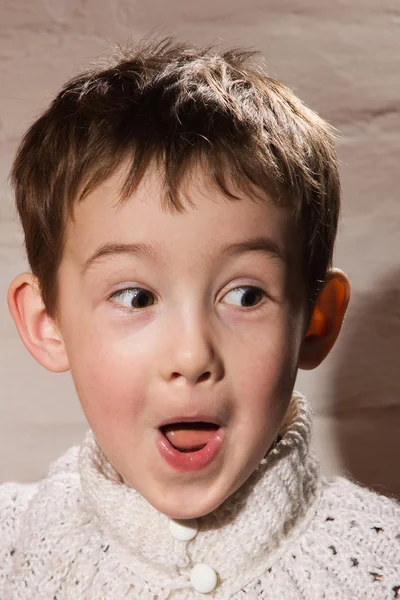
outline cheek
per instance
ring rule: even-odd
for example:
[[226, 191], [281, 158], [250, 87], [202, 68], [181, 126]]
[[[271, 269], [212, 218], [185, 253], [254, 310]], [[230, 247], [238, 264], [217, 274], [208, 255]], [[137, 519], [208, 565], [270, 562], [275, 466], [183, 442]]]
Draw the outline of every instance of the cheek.
[[289, 320], [276, 321], [273, 327], [266, 326], [247, 338], [240, 340], [238, 346], [233, 349], [232, 358], [234, 365], [233, 371], [242, 375], [247, 385], [261, 386], [267, 384], [268, 388], [275, 385], [280, 386], [288, 377], [291, 381], [296, 375], [298, 357], [301, 340], [301, 328]]
[[97, 335], [93, 331], [90, 335], [74, 340], [70, 349], [70, 358], [71, 372], [82, 407], [91, 425], [96, 421], [106, 421], [110, 423], [123, 421], [127, 425], [137, 420], [141, 415], [145, 401], [146, 361], [141, 353], [136, 351], [121, 340], [113, 340], [111, 335]]
[[296, 321], [289, 318], [275, 321], [274, 327], [268, 327], [256, 333], [232, 353], [232, 371], [235, 375], [235, 396], [246, 401], [240, 403], [241, 418], [243, 423], [252, 424], [254, 435], [258, 430], [263, 438], [266, 428], [273, 430], [280, 425], [284, 415], [294, 387], [297, 370], [298, 355], [301, 339], [301, 328]]

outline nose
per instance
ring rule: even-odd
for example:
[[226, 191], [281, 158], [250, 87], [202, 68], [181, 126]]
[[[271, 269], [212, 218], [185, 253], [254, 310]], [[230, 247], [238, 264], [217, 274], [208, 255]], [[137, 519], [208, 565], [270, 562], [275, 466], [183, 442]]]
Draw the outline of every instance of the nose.
[[185, 382], [192, 385], [205, 382], [214, 383], [222, 379], [224, 372], [223, 363], [220, 353], [217, 348], [215, 337], [204, 317], [199, 317], [177, 326], [176, 321], [173, 331], [164, 332], [166, 344], [162, 344], [163, 348], [161, 374], [163, 379], [170, 382], [174, 381], [178, 383]]

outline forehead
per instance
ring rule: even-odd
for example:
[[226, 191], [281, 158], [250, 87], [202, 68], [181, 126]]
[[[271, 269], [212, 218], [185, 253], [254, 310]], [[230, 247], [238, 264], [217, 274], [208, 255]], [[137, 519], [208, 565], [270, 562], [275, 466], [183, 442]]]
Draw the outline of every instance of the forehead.
[[120, 202], [120, 189], [124, 174], [118, 172], [90, 193], [86, 198], [75, 205], [73, 219], [67, 223], [65, 254], [82, 263], [102, 244], [139, 244], [150, 243], [155, 254], [166, 262], [174, 256], [204, 259], [214, 257], [229, 244], [234, 244], [249, 238], [268, 238], [289, 263], [299, 255], [300, 237], [297, 224], [289, 208], [275, 205], [266, 195], [262, 198], [235, 189], [238, 200], [230, 199], [212, 184], [206, 174], [192, 172], [181, 192], [183, 211], [179, 212], [165, 206], [164, 197], [164, 183], [160, 173], [154, 168], [148, 170], [138, 187], [127, 200]]

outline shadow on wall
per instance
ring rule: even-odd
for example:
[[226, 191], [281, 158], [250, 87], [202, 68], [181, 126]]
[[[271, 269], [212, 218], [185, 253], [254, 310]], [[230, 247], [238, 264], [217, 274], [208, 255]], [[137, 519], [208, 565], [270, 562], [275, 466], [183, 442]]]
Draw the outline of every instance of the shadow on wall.
[[352, 318], [346, 325], [347, 332], [334, 373], [333, 390], [333, 413], [337, 446], [345, 470], [353, 479], [383, 494], [400, 496], [400, 270], [383, 280], [377, 281], [374, 294], [361, 295], [352, 306]]

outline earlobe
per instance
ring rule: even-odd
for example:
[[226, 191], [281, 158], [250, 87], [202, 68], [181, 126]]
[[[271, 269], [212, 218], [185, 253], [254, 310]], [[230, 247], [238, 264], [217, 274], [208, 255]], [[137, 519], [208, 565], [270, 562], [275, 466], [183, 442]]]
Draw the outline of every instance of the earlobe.
[[346, 275], [340, 269], [333, 269], [328, 271], [324, 285], [319, 295], [306, 333], [303, 342], [300, 354], [299, 363], [299, 368], [308, 370], [317, 367], [326, 357], [334, 345], [339, 334], [348, 305], [350, 298], [350, 284]]
[[8, 289], [8, 303], [9, 309], [23, 343], [35, 360], [48, 370], [55, 372], [61, 372], [69, 370], [69, 364], [63, 341], [55, 322], [47, 313], [44, 306], [36, 277], [30, 273], [23, 273], [15, 278]]

